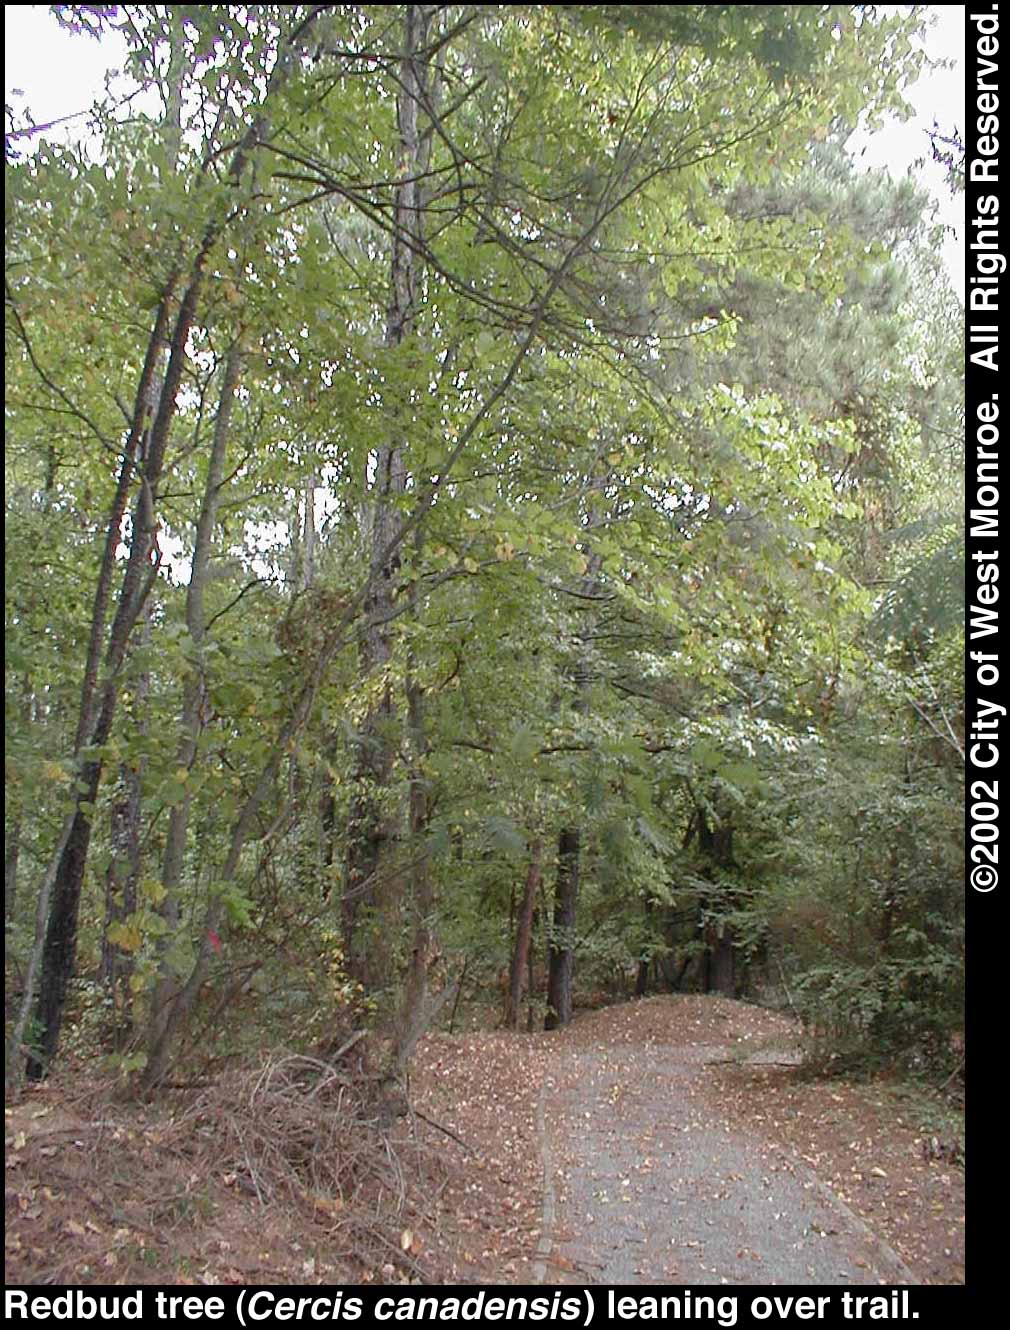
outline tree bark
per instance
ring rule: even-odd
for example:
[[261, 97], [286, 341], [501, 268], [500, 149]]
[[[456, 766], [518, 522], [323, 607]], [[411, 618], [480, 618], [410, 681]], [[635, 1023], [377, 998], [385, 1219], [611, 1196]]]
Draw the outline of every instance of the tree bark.
[[[396, 890], [396, 874], [389, 871], [389, 844], [396, 837], [387, 795], [394, 764], [394, 750], [389, 735], [396, 714], [388, 685], [380, 701], [371, 708], [360, 727], [354, 773], [354, 792], [348, 819], [341, 918], [346, 963], [349, 973], [367, 989], [388, 978], [389, 950], [374, 923], [367, 936], [361, 926], [362, 907], [379, 914], [387, 913]], [[413, 332], [417, 298], [423, 200], [420, 179], [425, 151], [418, 115], [427, 95], [428, 71], [420, 55], [427, 39], [430, 14], [425, 6], [407, 5], [404, 12], [404, 42], [397, 99], [398, 161], [401, 180], [395, 191], [390, 277], [390, 302], [386, 313], [385, 346], [396, 349]], [[400, 521], [397, 501], [407, 488], [401, 423], [394, 422], [392, 439], [374, 450], [371, 500], [365, 515], [371, 577], [359, 647], [360, 669], [363, 681], [385, 667], [392, 657], [389, 621], [400, 562], [399, 551], [392, 548]]]
[[650, 961], [644, 958], [640, 958], [637, 965], [635, 988], [635, 998], [642, 998], [646, 996], [648, 991], [648, 982], [650, 966]]
[[[569, 1024], [572, 1016], [573, 1000], [572, 996], [581, 850], [581, 827], [570, 826], [560, 831], [555, 896], [554, 922], [548, 956], [548, 1000], [544, 1028], [548, 1030]], [[584, 637], [582, 643], [583, 653], [577, 661], [574, 672], [575, 696], [573, 708], [577, 715], [585, 715], [588, 709], [588, 693], [591, 677], [586, 663]], [[587, 555], [587, 569], [579, 590], [583, 596], [594, 596], [598, 590], [598, 579], [602, 564], [602, 555], [589, 551]]]
[[426, 841], [429, 813], [428, 785], [425, 765], [428, 749], [424, 726], [422, 691], [411, 667], [407, 687], [408, 718], [412, 764], [409, 791], [409, 817], [411, 946], [407, 972], [395, 1032], [391, 1066], [394, 1077], [403, 1075], [418, 1040], [424, 1032], [428, 1021], [428, 978], [434, 939], [431, 924], [434, 901], [434, 890]]
[[528, 968], [531, 949], [533, 918], [542, 877], [542, 840], [536, 837], [530, 847], [531, 857], [527, 872], [523, 897], [517, 921], [515, 940], [511, 959], [505, 1017], [505, 1027], [514, 1030], [519, 1030], [524, 983]]
[[574, 953], [580, 868], [581, 828], [568, 826], [560, 832], [552, 935], [549, 947], [548, 1002], [544, 1029], [549, 1030], [567, 1025], [572, 1020], [572, 983], [574, 972]]
[[[159, 556], [157, 541], [156, 497], [163, 470], [186, 354], [187, 341], [194, 322], [209, 244], [209, 239], [198, 255], [175, 322], [165, 377], [156, 415], [147, 434], [139, 490], [133, 511], [129, 550], [107, 648], [97, 716], [86, 747], [93, 752], [103, 747], [110, 738], [118, 702], [121, 669], [133, 630], [156, 578]], [[43, 950], [37, 1013], [40, 1036], [38, 1050], [28, 1059], [27, 1072], [30, 1079], [41, 1079], [55, 1052], [61, 1028], [67, 989], [75, 959], [80, 898], [91, 838], [92, 820], [104, 763], [100, 754], [88, 757], [82, 765], [71, 830], [62, 853], [54, 881]]]
[[[194, 323], [208, 259], [225, 226], [243, 210], [237, 200], [230, 200], [206, 226], [194, 256], [174, 321], [164, 376], [153, 412], [153, 385], [174, 300], [178, 274], [174, 273], [167, 280], [145, 358], [129, 438], [141, 455], [135, 470], [128, 443], [122, 467], [139, 476], [140, 488], [134, 505], [129, 548], [116, 614], [107, 638], [102, 684], [89, 685], [88, 676], [99, 656], [90, 645], [80, 714], [82, 722], [94, 715], [94, 724], [79, 724], [77, 751], [101, 749], [109, 740], [117, 708], [120, 670], [132, 632], [156, 578], [160, 555], [157, 542], [157, 500], [191, 332]], [[91, 838], [91, 812], [97, 796], [104, 764], [100, 755], [86, 759], [79, 773], [79, 792], [71, 818], [60, 839], [60, 852], [53, 872], [48, 869], [38, 898], [48, 906], [48, 925], [36, 942], [41, 971], [36, 1012], [40, 1036], [38, 1045], [29, 1056], [25, 1073], [32, 1079], [41, 1079], [57, 1048], [69, 980], [74, 967], [80, 899]], [[318, 7], [285, 38], [266, 85], [264, 101], [288, 78], [306, 30], [327, 8]], [[241, 184], [251, 155], [267, 132], [266, 110], [261, 106], [231, 156], [227, 178], [234, 188]], [[181, 95], [174, 84], [169, 90], [166, 118], [168, 162], [180, 143]], [[95, 631], [95, 624], [104, 623], [103, 581], [100, 573], [92, 638], [100, 643], [104, 630]], [[26, 989], [25, 1002], [30, 1010], [37, 958], [33, 955], [29, 970], [33, 986]], [[15, 1024], [23, 1031], [27, 1024], [27, 1009]], [[113, 534], [111, 522], [105, 547], [108, 553]], [[181, 74], [174, 56], [169, 68]]]
[[133, 953], [119, 946], [109, 935], [112, 927], [128, 918], [137, 909], [137, 891], [142, 865], [141, 842], [141, 771], [123, 763], [120, 769], [120, 787], [111, 809], [110, 822], [111, 859], [106, 873], [105, 890], [105, 918], [103, 931], [100, 977], [111, 998], [114, 1017], [114, 1046], [121, 1051], [132, 1027], [129, 981], [134, 969]]

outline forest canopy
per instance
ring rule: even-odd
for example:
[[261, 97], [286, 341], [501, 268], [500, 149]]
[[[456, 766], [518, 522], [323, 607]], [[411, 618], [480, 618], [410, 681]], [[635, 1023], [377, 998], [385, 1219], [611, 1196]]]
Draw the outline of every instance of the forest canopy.
[[576, 1003], [669, 988], [722, 993], [788, 1007], [835, 1058], [951, 1066], [963, 1021], [963, 691], [960, 307], [942, 268], [931, 203], [911, 180], [858, 169], [845, 149], [852, 131], [896, 112], [921, 65], [921, 10], [838, 5], [329, 5], [63, 6], [56, 11], [86, 42], [114, 32], [127, 45], [130, 98], [99, 101], [80, 143], [65, 145], [8, 115], [6, 150], [6, 803], [7, 1081], [44, 1077], [66, 1049], [99, 1050], [148, 1091], [179, 1067], [279, 1044], [337, 1050], [364, 1027], [383, 1036], [385, 1075], [398, 1077], [425, 1029], [482, 1002], [513, 1028], [566, 1025]]

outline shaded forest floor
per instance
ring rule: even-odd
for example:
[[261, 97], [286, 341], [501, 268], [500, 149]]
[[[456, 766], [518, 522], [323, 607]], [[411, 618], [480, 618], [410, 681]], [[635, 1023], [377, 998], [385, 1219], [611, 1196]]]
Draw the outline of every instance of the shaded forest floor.
[[[807, 1238], [845, 1241], [848, 1278], [866, 1283], [905, 1267], [915, 1283], [955, 1284], [964, 1282], [964, 1177], [949, 1157], [961, 1140], [960, 1115], [947, 1102], [899, 1083], [805, 1079], [794, 1064], [792, 1024], [780, 1016], [725, 999], [688, 996], [650, 999], [583, 1015], [567, 1031], [531, 1036], [491, 1033], [429, 1037], [418, 1052], [410, 1088], [413, 1114], [386, 1124], [355, 1098], [354, 1084], [317, 1062], [281, 1056], [148, 1106], [118, 1100], [83, 1067], [34, 1089], [6, 1110], [7, 1282], [100, 1283], [454, 1283], [605, 1282], [613, 1275], [640, 1283], [711, 1281], [776, 1283], [773, 1265], [727, 1232], [718, 1207], [752, 1168], [763, 1184], [774, 1173], [808, 1205], [829, 1206], [831, 1223], [796, 1215]], [[670, 1134], [700, 1127], [694, 1142], [719, 1155], [725, 1181], [707, 1195], [648, 1198], [666, 1178], [678, 1178], [677, 1149], [687, 1149], [700, 1185], [711, 1181], [689, 1139]], [[665, 1247], [678, 1249], [661, 1270], [649, 1250], [659, 1203], [664, 1217], [691, 1216]], [[597, 1180], [599, 1140], [622, 1141], [634, 1159], [610, 1158], [616, 1178]], [[632, 1252], [645, 1239], [638, 1265], [609, 1266], [599, 1250]], [[654, 1143], [654, 1158], [633, 1142], [628, 1123]], [[660, 1075], [674, 1067], [689, 1070], [671, 1083]], [[686, 1117], [677, 1125], [671, 1094]]]

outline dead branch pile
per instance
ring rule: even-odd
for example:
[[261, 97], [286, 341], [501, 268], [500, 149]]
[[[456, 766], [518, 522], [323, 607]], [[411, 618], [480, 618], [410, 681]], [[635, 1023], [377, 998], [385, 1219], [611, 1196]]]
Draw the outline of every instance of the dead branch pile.
[[422, 1143], [406, 1124], [391, 1129], [371, 1079], [343, 1071], [328, 1062], [307, 1055], [282, 1053], [269, 1056], [261, 1065], [224, 1076], [194, 1102], [176, 1126], [191, 1125], [193, 1146], [213, 1159], [213, 1168], [227, 1184], [256, 1197], [263, 1207], [294, 1209], [326, 1227], [335, 1252], [372, 1268], [393, 1266], [397, 1273], [420, 1279], [423, 1273], [402, 1241], [402, 1215], [431, 1212], [434, 1197], [444, 1183], [445, 1167], [430, 1141]]
[[445, 1127], [434, 1134], [384, 1087], [363, 1067], [284, 1051], [223, 1073], [210, 1084], [176, 1087], [153, 1101], [127, 1098], [103, 1079], [76, 1080], [73, 1095], [48, 1084], [10, 1110], [7, 1171], [8, 1277], [17, 1282], [173, 1282], [194, 1277], [211, 1282], [445, 1282], [439, 1233], [445, 1184], [460, 1171], [445, 1149]]

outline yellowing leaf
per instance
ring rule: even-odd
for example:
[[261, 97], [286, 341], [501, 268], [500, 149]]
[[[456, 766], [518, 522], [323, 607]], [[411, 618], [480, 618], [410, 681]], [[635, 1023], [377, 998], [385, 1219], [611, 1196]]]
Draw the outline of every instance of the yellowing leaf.
[[142, 880], [139, 890], [142, 897], [154, 906], [161, 905], [168, 893], [167, 888], [155, 878], [150, 877]]
[[109, 927], [107, 935], [109, 940], [120, 949], [129, 953], [136, 952], [142, 944], [143, 938], [139, 925], [134, 919], [115, 923]]

